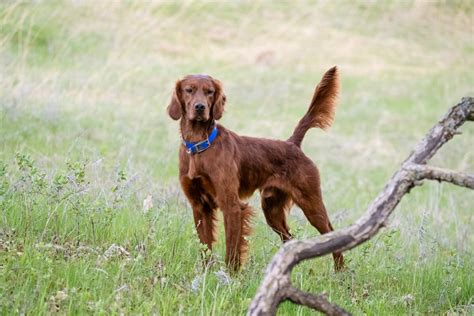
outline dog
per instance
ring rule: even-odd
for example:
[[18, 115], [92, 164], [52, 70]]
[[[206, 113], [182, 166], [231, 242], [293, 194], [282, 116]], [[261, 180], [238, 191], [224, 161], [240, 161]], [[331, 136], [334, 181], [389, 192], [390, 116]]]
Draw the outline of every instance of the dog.
[[[302, 151], [301, 144], [308, 129], [315, 127], [327, 129], [333, 122], [339, 85], [337, 68], [333, 67], [326, 72], [316, 87], [308, 110], [299, 122], [287, 141], [241, 136], [215, 122], [223, 116], [226, 99], [221, 82], [207, 75], [189, 75], [177, 82], [167, 111], [172, 120], [179, 120], [182, 142], [179, 152], [179, 179], [182, 189], [192, 208], [196, 230], [200, 241], [211, 250], [216, 237], [216, 212], [219, 208], [223, 214], [225, 231], [226, 251], [225, 262], [232, 271], [238, 271], [243, 263], [247, 253], [247, 237], [251, 231], [250, 222], [253, 212], [249, 205], [245, 202], [256, 190], [260, 191], [262, 208], [267, 223], [279, 236], [284, 243], [292, 238], [286, 220], [287, 214], [293, 204], [299, 206], [310, 223], [323, 235], [333, 230], [322, 199], [319, 171], [315, 165]], [[333, 253], [334, 264], [336, 272], [344, 268], [344, 261], [342, 253]]]

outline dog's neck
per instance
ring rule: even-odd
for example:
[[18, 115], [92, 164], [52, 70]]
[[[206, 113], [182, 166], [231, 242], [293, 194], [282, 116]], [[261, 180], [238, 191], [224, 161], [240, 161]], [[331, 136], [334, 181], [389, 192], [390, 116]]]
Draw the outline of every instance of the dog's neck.
[[180, 126], [181, 131], [181, 135], [183, 139], [189, 142], [198, 142], [207, 139], [215, 125], [215, 122], [212, 118], [207, 121], [203, 122], [194, 121], [190, 121], [186, 119], [181, 119]]

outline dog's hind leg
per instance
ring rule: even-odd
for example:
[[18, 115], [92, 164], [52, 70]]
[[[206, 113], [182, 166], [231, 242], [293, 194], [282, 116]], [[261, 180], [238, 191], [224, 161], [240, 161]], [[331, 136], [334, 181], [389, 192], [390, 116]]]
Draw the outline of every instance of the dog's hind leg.
[[[334, 231], [330, 221], [325, 207], [322, 200], [322, 196], [319, 183], [319, 177], [308, 177], [308, 181], [313, 183], [306, 185], [295, 190], [296, 191], [293, 197], [294, 202], [300, 207], [310, 223], [322, 234]], [[336, 271], [343, 270], [344, 268], [344, 261], [342, 253], [338, 252], [334, 252], [333, 257]]]
[[293, 238], [289, 231], [289, 228], [286, 221], [286, 215], [287, 211], [291, 205], [291, 199], [289, 195], [281, 190], [277, 188], [273, 187], [268, 187], [261, 190], [261, 203], [262, 207], [267, 223], [279, 236], [283, 242], [285, 242]]

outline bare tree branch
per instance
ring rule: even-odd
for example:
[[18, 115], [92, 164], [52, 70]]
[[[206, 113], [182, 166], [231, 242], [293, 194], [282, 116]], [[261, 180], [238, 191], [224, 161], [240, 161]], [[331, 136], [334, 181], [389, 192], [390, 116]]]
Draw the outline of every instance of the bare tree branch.
[[293, 287], [289, 287], [286, 292], [288, 300], [289, 300], [296, 304], [307, 306], [314, 309], [324, 313], [328, 315], [351, 315], [350, 313], [341, 308], [336, 305], [331, 304], [327, 299], [326, 295], [322, 294], [317, 295], [301, 291]]
[[458, 172], [441, 168], [424, 165], [413, 164], [406, 167], [409, 170], [415, 172], [415, 177], [419, 180], [427, 179], [440, 181], [449, 182], [456, 185], [461, 186], [472, 189], [474, 189], [474, 173], [468, 173]]
[[248, 315], [274, 315], [280, 303], [288, 299], [296, 303], [306, 305], [323, 312], [330, 313], [326, 306], [330, 306], [332, 315], [345, 315], [345, 311], [337, 306], [321, 300], [321, 296], [307, 296], [297, 295], [295, 291], [288, 291], [291, 287], [290, 275], [293, 267], [302, 261], [335, 252], [340, 252], [354, 248], [374, 236], [385, 223], [390, 215], [402, 198], [406, 194], [421, 180], [426, 179], [445, 181], [471, 188], [472, 174], [456, 174], [455, 172], [424, 166], [429, 159], [435, 155], [439, 148], [457, 134], [457, 129], [467, 120], [471, 120], [474, 116], [474, 98], [470, 97], [462, 99], [460, 103], [450, 109], [446, 115], [439, 121], [415, 147], [412, 152], [375, 200], [369, 205], [366, 214], [349, 227], [317, 237], [305, 240], [293, 240], [285, 243], [273, 258], [267, 267], [264, 278], [248, 310]]

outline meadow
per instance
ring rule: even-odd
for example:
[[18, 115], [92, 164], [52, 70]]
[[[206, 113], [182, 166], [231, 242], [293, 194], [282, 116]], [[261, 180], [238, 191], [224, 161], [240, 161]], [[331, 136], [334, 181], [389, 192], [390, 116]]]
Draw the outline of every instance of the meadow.
[[[248, 262], [240, 273], [230, 276], [224, 264], [223, 223], [219, 221], [219, 238], [209, 266], [201, 264], [202, 249], [194, 229], [192, 212], [180, 190], [177, 175], [179, 139], [179, 126], [165, 114], [175, 80], [189, 73], [208, 73], [222, 81], [227, 95], [226, 111], [220, 123], [240, 134], [286, 140], [308, 106], [314, 87], [326, 69], [338, 64], [341, 78], [341, 92], [334, 125], [328, 132], [312, 129], [303, 142], [304, 151], [321, 169], [323, 196], [335, 229], [347, 226], [360, 217], [416, 143], [441, 116], [464, 96], [474, 96], [474, 5], [468, 1], [386, 1], [376, 2], [328, 1], [235, 1], [221, 2], [193, 1], [171, 2], [66, 0], [33, 1], [1, 0], [0, 4], [0, 314], [86, 314], [244, 315], [261, 280], [267, 263], [280, 246], [279, 237], [265, 224], [257, 193], [250, 201], [255, 210]], [[451, 185], [427, 182], [403, 198], [387, 225], [374, 239], [346, 253], [348, 272], [335, 274], [331, 256], [303, 263], [293, 271], [293, 284], [309, 292], [326, 292], [330, 300], [357, 315], [446, 314], [474, 314], [474, 192]], [[474, 172], [474, 124], [465, 123], [462, 133], [443, 147], [430, 164], [466, 172]], [[319, 235], [295, 207], [289, 218], [291, 231], [298, 239]], [[279, 308], [279, 315], [311, 315], [314, 311], [285, 302]]]

